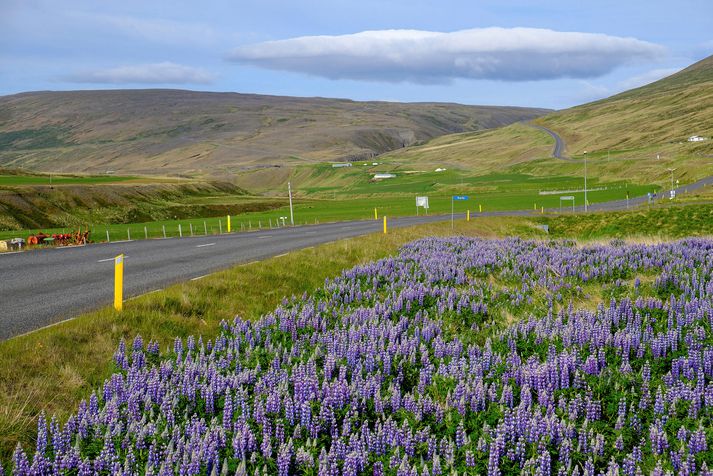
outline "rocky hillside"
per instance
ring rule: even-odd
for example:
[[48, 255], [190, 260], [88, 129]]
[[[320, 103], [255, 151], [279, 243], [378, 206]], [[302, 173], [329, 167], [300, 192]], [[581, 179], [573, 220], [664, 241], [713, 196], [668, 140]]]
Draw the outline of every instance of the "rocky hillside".
[[32, 92], [0, 97], [0, 166], [63, 172], [105, 172], [109, 170], [124, 174], [180, 174], [218, 176], [259, 168], [298, 164], [313, 161], [337, 161], [366, 158], [384, 152], [420, 143], [445, 134], [497, 127], [541, 116], [547, 110], [510, 107], [471, 106], [437, 103], [358, 102], [338, 99], [284, 97], [174, 90], [107, 90], [103, 91]]

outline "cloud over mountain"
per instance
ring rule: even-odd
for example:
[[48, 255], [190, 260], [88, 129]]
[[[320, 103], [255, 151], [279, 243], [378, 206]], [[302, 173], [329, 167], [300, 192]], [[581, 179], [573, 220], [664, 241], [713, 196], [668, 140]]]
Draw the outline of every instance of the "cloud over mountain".
[[233, 50], [227, 59], [268, 69], [296, 72], [333, 79], [348, 79], [393, 82], [440, 83], [458, 78], [515, 81], [541, 80], [563, 78], [590, 78], [605, 75], [620, 66], [642, 60], [652, 60], [665, 54], [664, 47], [642, 40], [600, 34], [573, 32], [561, 32], [545, 29], [492, 27], [442, 33], [416, 30], [381, 30], [334, 36], [308, 36], [241, 46]]
[[78, 72], [63, 79], [71, 82], [82, 83], [129, 84], [207, 84], [213, 80], [213, 76], [203, 69], [168, 62], [128, 65], [106, 69]]

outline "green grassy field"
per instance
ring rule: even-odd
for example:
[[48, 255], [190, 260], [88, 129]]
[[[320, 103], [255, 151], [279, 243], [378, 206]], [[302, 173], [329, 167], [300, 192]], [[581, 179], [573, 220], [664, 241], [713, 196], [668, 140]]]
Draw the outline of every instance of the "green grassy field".
[[8, 186], [29, 185], [58, 185], [91, 184], [103, 184], [124, 182], [138, 179], [137, 177], [104, 175], [98, 176], [77, 176], [55, 175], [15, 175], [17, 174], [4, 175], [0, 174], [0, 186], [4, 185]]
[[[610, 215], [594, 214], [567, 216], [520, 218], [484, 217], [469, 222], [458, 221], [454, 232], [446, 222], [394, 230], [387, 235], [377, 234], [332, 243], [216, 273], [201, 280], [174, 285], [160, 292], [141, 296], [126, 303], [124, 312], [120, 314], [108, 308], [82, 315], [73, 320], [0, 343], [0, 460], [7, 461], [18, 441], [29, 447], [35, 436], [36, 418], [42, 410], [64, 421], [80, 399], [85, 398], [113, 372], [111, 357], [120, 339], [131, 339], [138, 333], [146, 340], [155, 339], [165, 348], [176, 336], [201, 335], [206, 338], [215, 337], [220, 320], [238, 317], [255, 319], [274, 308], [283, 298], [312, 291], [346, 268], [395, 253], [402, 244], [424, 236], [457, 234], [488, 237], [517, 236], [545, 239], [556, 237], [580, 239], [604, 239], [612, 237], [632, 237], [649, 240], [691, 235], [713, 235], [713, 205], [690, 205], [685, 207], [624, 212]], [[543, 223], [550, 225], [549, 236], [536, 226]]]
[[[467, 201], [455, 202], [454, 209], [456, 213], [485, 211], [551, 209], [559, 208], [559, 195], [575, 195], [575, 204], [584, 204], [583, 191], [579, 182], [566, 177], [543, 180], [514, 174], [502, 175], [466, 179], [463, 185], [454, 185], [451, 193], [435, 195], [421, 192], [429, 197], [429, 214], [449, 214], [451, 210], [451, 195], [456, 194], [467, 194], [471, 198]], [[417, 190], [424, 183], [413, 180], [400, 184], [397, 177], [393, 183], [374, 184], [382, 191], [369, 197], [349, 198], [347, 193], [335, 193], [336, 199], [297, 200], [294, 206], [295, 225], [304, 225], [336, 221], [374, 219], [374, 207], [380, 216], [399, 217], [416, 215], [415, 197], [418, 192], [408, 195], [403, 189]], [[111, 241], [134, 239], [156, 238], [214, 234], [227, 231], [226, 216], [173, 220], [165, 220], [127, 224], [89, 225], [92, 241], [107, 241], [107, 235]], [[289, 207], [283, 198], [284, 206], [267, 210], [231, 215], [232, 232], [244, 232], [280, 226], [284, 223], [289, 225]], [[631, 197], [642, 195], [659, 187], [621, 184], [600, 185], [595, 182], [590, 188], [606, 187], [606, 190], [590, 190], [587, 197], [591, 203], [620, 199], [625, 199], [627, 190]], [[26, 236], [41, 229], [0, 231], [0, 239]], [[48, 234], [76, 231], [81, 227], [67, 228], [52, 227], [40, 230]], [[229, 200], [225, 197], [196, 199], [205, 203]], [[539, 191], [544, 189], [563, 192], [539, 196]]]

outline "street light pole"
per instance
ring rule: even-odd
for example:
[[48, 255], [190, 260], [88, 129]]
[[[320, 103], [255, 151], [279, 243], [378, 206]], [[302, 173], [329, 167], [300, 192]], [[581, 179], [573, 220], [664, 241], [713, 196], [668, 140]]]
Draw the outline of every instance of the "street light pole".
[[289, 199], [290, 211], [290, 215], [291, 225], [294, 226], [293, 211], [292, 199], [291, 190], [291, 184], [292, 183], [288, 182], [288, 191]]
[[584, 161], [585, 165], [584, 174], [584, 209], [586, 213], [588, 210], [587, 187], [587, 152], [585, 149], [584, 154]]
[[668, 168], [667, 170], [670, 172], [671, 176], [671, 182], [670, 195], [670, 199], [673, 199], [673, 192], [674, 188], [673, 181], [673, 172], [677, 169], [675, 168]]

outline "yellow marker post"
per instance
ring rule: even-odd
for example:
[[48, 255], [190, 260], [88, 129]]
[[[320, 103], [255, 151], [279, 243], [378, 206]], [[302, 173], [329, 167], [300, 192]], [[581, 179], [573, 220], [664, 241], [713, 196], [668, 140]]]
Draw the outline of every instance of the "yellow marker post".
[[120, 254], [114, 258], [115, 270], [115, 285], [114, 308], [118, 311], [122, 311], [123, 307], [123, 279], [124, 259], [124, 255]]
[[470, 210], [467, 210], [467, 221], [470, 221]]
[[544, 207], [541, 207], [541, 214], [544, 214]]
[[537, 209], [536, 204], [535, 202], [533, 205], [533, 209], [536, 210]]
[[385, 215], [383, 218], [383, 233], [386, 234], [387, 234], [387, 218]]
[[374, 208], [374, 219], [377, 220], [378, 220], [378, 215], [377, 208]]
[[482, 204], [479, 204], [479, 212], [482, 213]]
[[227, 232], [230, 233], [231, 231], [231, 220], [230, 215], [227, 215]]

